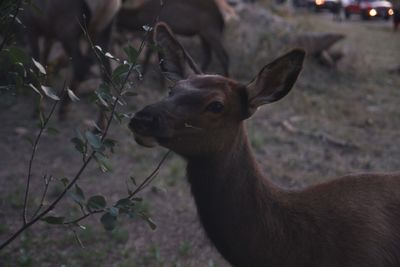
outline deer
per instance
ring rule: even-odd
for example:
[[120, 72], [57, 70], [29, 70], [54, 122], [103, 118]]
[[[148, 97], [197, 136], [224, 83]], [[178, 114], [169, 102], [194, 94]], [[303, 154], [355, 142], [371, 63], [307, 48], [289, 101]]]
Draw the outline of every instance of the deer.
[[[229, 76], [229, 57], [222, 43], [222, 38], [224, 27], [224, 19], [215, 1], [216, 0], [168, 0], [160, 11], [160, 0], [146, 0], [143, 4], [136, 8], [122, 7], [117, 16], [117, 27], [122, 30], [137, 31], [141, 30], [144, 25], [152, 25], [155, 17], [159, 14], [159, 20], [167, 23], [173, 29], [176, 34], [184, 36], [196, 36], [200, 37], [203, 53], [203, 61], [201, 66], [203, 71], [207, 70], [211, 62], [213, 51], [222, 66], [224, 76]], [[143, 72], [145, 72], [152, 54], [152, 50], [148, 49], [146, 53], [143, 65]]]
[[168, 26], [162, 23], [155, 26], [155, 42], [161, 49], [159, 53], [161, 70], [174, 83], [167, 97], [138, 111], [130, 121], [129, 126], [137, 143], [146, 147], [162, 146], [185, 158], [187, 176], [197, 209], [199, 218], [206, 234], [219, 252], [232, 266], [255, 267], [276, 266], [317, 267], [400, 266], [400, 173], [352, 174], [297, 190], [287, 190], [276, 185], [262, 173], [249, 144], [245, 123], [262, 105], [272, 103], [281, 99], [289, 93], [301, 71], [305, 55], [304, 50], [294, 49], [263, 67], [253, 80], [246, 84], [218, 75], [206, 75], [201, 72], [189, 54], [177, 40]]
[[[84, 81], [89, 72], [92, 63], [89, 57], [85, 56], [80, 49], [80, 39], [82, 38], [85, 28], [95, 44], [99, 45], [104, 51], [108, 50], [112, 31], [114, 18], [121, 5], [121, 0], [95, 0], [97, 1], [73, 0], [68, 1], [60, 0], [36, 0], [32, 3], [42, 11], [38, 13], [35, 8], [30, 8], [23, 12], [22, 19], [26, 27], [25, 31], [28, 38], [28, 42], [32, 55], [35, 60], [40, 61], [45, 65], [47, 62], [49, 53], [54, 41], [59, 41], [66, 53], [71, 59], [73, 73], [69, 86], [74, 92], [81, 81]], [[59, 116], [61, 120], [65, 120], [70, 101], [66, 96], [61, 103], [59, 111]], [[109, 61], [103, 58], [102, 63], [105, 69], [102, 75], [104, 81], [108, 80], [111, 69]], [[103, 129], [105, 125], [105, 116], [101, 110], [98, 125]], [[39, 44], [39, 38], [44, 36], [44, 48], [41, 54]]]

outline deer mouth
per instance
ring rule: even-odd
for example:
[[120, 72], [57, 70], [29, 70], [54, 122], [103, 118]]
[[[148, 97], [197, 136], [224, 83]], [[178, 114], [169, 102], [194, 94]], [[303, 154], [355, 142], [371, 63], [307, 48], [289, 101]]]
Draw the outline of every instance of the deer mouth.
[[145, 147], [151, 148], [159, 145], [159, 144], [156, 138], [151, 136], [147, 136], [141, 135], [137, 133], [133, 132], [134, 134], [134, 138], [136, 142], [140, 145], [144, 146]]
[[163, 144], [167, 140], [169, 140], [172, 136], [172, 130], [167, 127], [160, 127], [160, 125], [148, 125], [142, 121], [134, 119], [133, 118], [128, 126], [134, 135], [135, 141], [140, 145], [147, 147], [154, 147]]

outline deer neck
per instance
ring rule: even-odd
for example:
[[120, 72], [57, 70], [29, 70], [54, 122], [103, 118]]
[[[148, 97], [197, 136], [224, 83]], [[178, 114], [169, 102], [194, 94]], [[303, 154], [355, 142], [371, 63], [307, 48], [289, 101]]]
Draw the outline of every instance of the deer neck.
[[[286, 240], [276, 235], [284, 231], [278, 228], [283, 220], [280, 207], [283, 203], [284, 192], [273, 185], [267, 178], [263, 176], [255, 160], [247, 138], [246, 131], [242, 125], [230, 144], [224, 149], [218, 153], [201, 157], [188, 158], [187, 172], [192, 191], [197, 207], [200, 219], [210, 239], [225, 258], [230, 259], [233, 265], [244, 266], [249, 263], [249, 259], [255, 259], [267, 255], [266, 248], [279, 246], [275, 241], [273, 245], [267, 242], [271, 239], [276, 240]], [[256, 248], [263, 248], [259, 252]], [[247, 259], [247, 262], [241, 262]]]

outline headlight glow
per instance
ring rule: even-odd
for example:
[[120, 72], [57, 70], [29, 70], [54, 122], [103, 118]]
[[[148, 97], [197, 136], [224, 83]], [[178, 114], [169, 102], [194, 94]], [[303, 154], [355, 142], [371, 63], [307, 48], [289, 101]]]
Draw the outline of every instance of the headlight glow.
[[392, 10], [391, 7], [388, 11], [388, 15], [391, 16], [394, 14], [393, 8]]
[[369, 14], [372, 18], [373, 17], [377, 15], [377, 11], [375, 9], [371, 9], [369, 12]]
[[315, 0], [315, 4], [318, 5], [323, 5], [324, 4], [324, 0]]

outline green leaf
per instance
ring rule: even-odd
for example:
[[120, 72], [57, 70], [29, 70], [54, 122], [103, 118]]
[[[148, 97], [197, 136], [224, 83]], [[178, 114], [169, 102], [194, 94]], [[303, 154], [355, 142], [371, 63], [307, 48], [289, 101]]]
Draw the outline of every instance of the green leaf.
[[45, 130], [51, 135], [56, 135], [60, 133], [58, 129], [51, 127], [49, 127]]
[[37, 61], [33, 58], [32, 59], [32, 60], [37, 69], [43, 74], [46, 75], [46, 71], [44, 67], [43, 68], [42, 64]]
[[116, 204], [117, 207], [127, 207], [132, 205], [134, 203], [128, 198], [125, 198], [118, 200]]
[[83, 191], [78, 185], [79, 184], [75, 184], [76, 193], [83, 201], [85, 198]]
[[108, 231], [112, 231], [116, 226], [117, 222], [117, 217], [112, 215], [112, 214], [108, 212], [104, 214], [103, 214], [100, 220], [103, 225], [104, 229]]
[[130, 178], [132, 182], [136, 187], [137, 185], [137, 183], [134, 177], [132, 176], [130, 176]]
[[138, 96], [138, 93], [127, 91], [126, 91], [121, 94], [128, 97], [130, 97]]
[[105, 147], [109, 148], [112, 153], [114, 153], [114, 148], [117, 142], [116, 140], [110, 139], [105, 139], [103, 143]]
[[78, 130], [80, 129], [75, 128], [74, 131], [76, 135], [76, 137], [83, 141], [84, 139], [80, 131]]
[[113, 72], [112, 77], [113, 81], [117, 81], [117, 83], [120, 79], [125, 78], [125, 77], [129, 72], [130, 65], [128, 64], [121, 64], [123, 65], [119, 65]]
[[73, 191], [69, 191], [69, 195], [71, 196], [74, 201], [80, 204], [84, 203], [85, 202], [85, 198], [83, 190], [77, 185], [79, 184], [75, 184], [75, 190]]
[[51, 87], [45, 86], [42, 85], [41, 88], [46, 95], [50, 98], [56, 101], [59, 101], [60, 99], [53, 91]]
[[145, 220], [151, 229], [154, 230], [158, 227], [157, 226], [154, 221], [151, 221], [153, 220], [149, 217], [145, 215], [140, 216]]
[[120, 60], [118, 59], [109, 52], [107, 52], [103, 55], [106, 57], [113, 60], [118, 61]]
[[40, 128], [44, 127], [45, 120], [42, 110], [39, 110], [39, 126]]
[[69, 98], [74, 102], [76, 102], [80, 100], [71, 89], [68, 88], [67, 91]]
[[113, 139], [108, 138], [104, 140], [104, 145], [108, 147], [114, 147], [116, 145], [117, 141]]
[[29, 85], [30, 89], [31, 88], [42, 97], [42, 93], [31, 83]]
[[104, 83], [99, 86], [99, 87], [95, 92], [96, 99], [99, 100], [102, 105], [108, 108], [109, 106], [108, 102], [111, 101], [112, 97], [113, 97], [111, 93], [110, 92], [110, 85]]
[[119, 214], [119, 209], [116, 207], [112, 207], [109, 209], [109, 213], [114, 216], [117, 217]]
[[80, 138], [76, 137], [75, 137], [71, 139], [71, 142], [75, 144], [76, 151], [77, 149], [81, 154], [85, 153], [85, 144]]
[[100, 138], [96, 135], [94, 134], [90, 131], [86, 131], [85, 134], [87, 140], [92, 147], [97, 150], [98, 149], [100, 149], [103, 145]]
[[119, 213], [124, 214], [133, 215], [130, 217], [133, 217], [135, 213], [134, 209], [135, 205], [135, 204], [131, 199], [127, 198], [123, 198], [123, 199], [118, 200], [116, 204], [115, 203], [115, 207], [117, 207], [119, 211]]
[[103, 172], [107, 172], [112, 170], [112, 167], [110, 161], [106, 157], [99, 153], [97, 153], [94, 157], [95, 159], [98, 163], [100, 167]]
[[49, 216], [43, 218], [40, 220], [44, 221], [49, 224], [63, 224], [63, 223], [65, 219], [65, 217]]
[[66, 187], [69, 183], [69, 179], [65, 177], [64, 177], [59, 180], [63, 183], [64, 187]]
[[101, 47], [97, 45], [95, 46], [94, 47], [102, 53], [103, 53], [103, 51]]
[[115, 111], [114, 114], [113, 118], [120, 123], [122, 123], [122, 121], [125, 117], [125, 114]]
[[105, 208], [107, 204], [106, 201], [106, 200], [103, 196], [98, 195], [90, 197], [87, 203], [87, 207], [89, 211], [97, 210], [101, 210]]
[[146, 31], [148, 32], [152, 30], [152, 27], [148, 25], [143, 25], [142, 28]]
[[20, 48], [13, 46], [7, 49], [12, 60], [14, 64], [20, 63], [24, 64], [28, 61], [28, 57], [24, 50], [23, 50]]
[[126, 54], [128, 58], [128, 62], [134, 64], [136, 63], [139, 53], [138, 52], [136, 49], [129, 45], [123, 49]]

